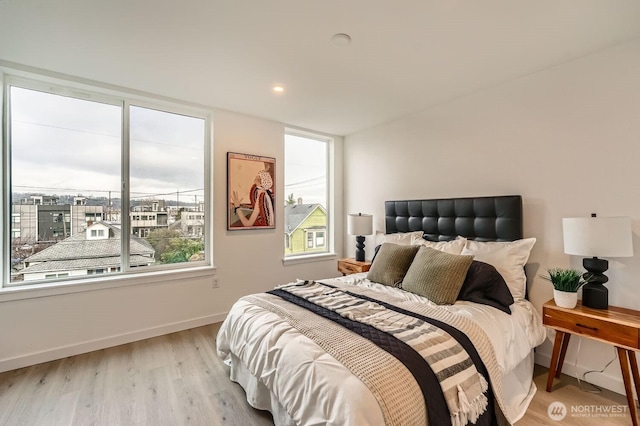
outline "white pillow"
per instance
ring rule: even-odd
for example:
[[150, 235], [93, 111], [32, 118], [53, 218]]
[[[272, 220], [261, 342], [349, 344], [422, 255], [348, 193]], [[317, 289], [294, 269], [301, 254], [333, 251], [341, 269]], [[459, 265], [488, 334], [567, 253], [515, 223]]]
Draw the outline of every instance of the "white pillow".
[[530, 255], [530, 252], [536, 241], [535, 237], [509, 242], [480, 242], [468, 240], [461, 254], [466, 255], [474, 255], [474, 260], [481, 261], [493, 265], [502, 276], [510, 290], [515, 300], [524, 299], [526, 290], [526, 279], [524, 267]]
[[413, 245], [417, 245], [429, 247], [437, 250], [451, 254], [460, 255], [465, 246], [467, 240], [463, 237], [459, 237], [454, 240], [448, 241], [443, 241], [435, 242], [426, 240], [420, 236], [417, 237], [413, 236], [411, 244]]
[[376, 234], [376, 246], [380, 245], [384, 243], [390, 243], [400, 245], [412, 245], [412, 237], [416, 236], [417, 237], [421, 238], [423, 234], [423, 231], [418, 231], [403, 233], [399, 233], [385, 234], [379, 231]]

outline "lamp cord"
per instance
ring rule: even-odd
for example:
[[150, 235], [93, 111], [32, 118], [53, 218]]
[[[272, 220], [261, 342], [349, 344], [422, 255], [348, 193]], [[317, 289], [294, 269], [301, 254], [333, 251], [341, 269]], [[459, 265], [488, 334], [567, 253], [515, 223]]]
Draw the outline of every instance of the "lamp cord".
[[[582, 375], [582, 379], [576, 376], [579, 386], [580, 390], [584, 392], [595, 393], [602, 393], [602, 388], [586, 380], [586, 375], [593, 373], [603, 373], [606, 368], [614, 362], [617, 357], [615, 350], [614, 351], [614, 355], [612, 359], [608, 362], [606, 364], [602, 369], [598, 370], [591, 370], [585, 371]], [[580, 352], [582, 339], [579, 339], [577, 348], [576, 353], [575, 365], [578, 366], [578, 357]], [[583, 382], [588, 384], [595, 389], [587, 389], [583, 386]]]

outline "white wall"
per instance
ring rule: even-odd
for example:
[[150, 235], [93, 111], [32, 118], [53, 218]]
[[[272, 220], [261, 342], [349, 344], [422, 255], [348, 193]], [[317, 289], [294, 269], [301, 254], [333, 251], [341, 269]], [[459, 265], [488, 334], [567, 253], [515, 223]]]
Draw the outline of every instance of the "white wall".
[[[537, 276], [548, 268], [570, 266], [581, 269], [581, 258], [563, 254], [561, 217], [586, 216], [595, 211], [599, 216], [631, 216], [634, 233], [635, 258], [610, 259], [609, 278], [610, 304], [640, 310], [640, 240], [640, 76], [640, 41], [636, 41], [533, 74], [345, 138], [345, 210], [373, 213], [376, 230], [384, 230], [383, 201], [397, 199], [522, 194], [524, 204], [524, 234], [538, 238], [530, 262], [539, 267], [530, 286], [530, 299], [540, 311], [543, 303], [552, 297], [552, 286]], [[575, 375], [587, 370], [600, 369], [615, 355], [611, 347], [583, 339], [579, 355], [575, 350], [580, 339], [574, 337], [570, 344], [563, 371]], [[617, 360], [601, 375], [588, 375], [589, 380], [623, 393]], [[548, 366], [552, 346], [548, 340], [536, 352], [537, 361]], [[345, 237], [345, 248], [352, 244], [352, 239]], [[373, 247], [373, 238], [368, 238], [366, 246]]]
[[[223, 111], [214, 111], [214, 151], [213, 188], [214, 216], [214, 263], [217, 268], [218, 288], [213, 288], [213, 271], [203, 274], [190, 274], [189, 278], [171, 278], [158, 282], [157, 278], [137, 279], [138, 284], [76, 293], [16, 300], [9, 300], [0, 293], [0, 372], [54, 359], [222, 320], [234, 301], [243, 295], [268, 290], [279, 284], [299, 278], [317, 279], [338, 275], [336, 259], [284, 266], [282, 261], [284, 248], [283, 209], [277, 209], [275, 230], [226, 232], [226, 153], [230, 151], [276, 157], [276, 184], [278, 205], [284, 204], [284, 124], [268, 121]], [[337, 203], [333, 206], [338, 220], [336, 224], [337, 235], [342, 235], [342, 189], [340, 184], [337, 189]], [[336, 180], [342, 182], [342, 138], [336, 138]], [[342, 238], [338, 238], [335, 249], [339, 254], [342, 249]]]

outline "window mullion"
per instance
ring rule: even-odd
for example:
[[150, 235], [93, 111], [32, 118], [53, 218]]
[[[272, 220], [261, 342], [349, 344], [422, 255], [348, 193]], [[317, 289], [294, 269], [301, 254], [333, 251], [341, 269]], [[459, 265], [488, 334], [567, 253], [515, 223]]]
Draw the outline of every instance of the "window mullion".
[[125, 101], [122, 110], [122, 131], [121, 174], [122, 178], [121, 185], [121, 219], [121, 263], [123, 272], [128, 271], [130, 266], [130, 240], [129, 236], [131, 232], [130, 217], [130, 155], [130, 103]]
[[[3, 232], [0, 250], [0, 259], [3, 259], [2, 264], [0, 288], [6, 283], [10, 283], [11, 265], [11, 230], [12, 224], [10, 223], [11, 211], [11, 193], [10, 170], [10, 132], [9, 97], [8, 82], [5, 86], [6, 82], [4, 76], [0, 73], [0, 95], [3, 101], [0, 105], [0, 118], [2, 125], [2, 135], [3, 141], [1, 158], [2, 160], [2, 171], [3, 195], [0, 201], [0, 224], [2, 228], [10, 232]], [[8, 255], [4, 250], [9, 250]], [[8, 258], [9, 262], [4, 260]]]

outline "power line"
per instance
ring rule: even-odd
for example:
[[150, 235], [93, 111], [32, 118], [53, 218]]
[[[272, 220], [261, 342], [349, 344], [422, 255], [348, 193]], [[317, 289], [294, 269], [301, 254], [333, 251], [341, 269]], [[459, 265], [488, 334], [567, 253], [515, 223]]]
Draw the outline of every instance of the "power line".
[[[17, 122], [39, 126], [52, 128], [70, 131], [74, 132], [91, 134], [120, 140], [122, 136], [118, 135], [114, 135], [92, 131], [78, 129], [41, 123], [32, 122], [24, 120], [19, 120], [15, 119], [11, 122]], [[188, 146], [176, 145], [154, 141], [139, 139], [133, 139], [132, 137], [131, 141], [135, 142], [139, 142], [152, 144], [171, 147], [191, 150], [200, 152], [204, 150], [203, 149], [187, 147]]]
[[[59, 191], [70, 191], [78, 193], [81, 192], [94, 193], [96, 192], [101, 193], [105, 193], [114, 192], [119, 193], [119, 190], [109, 190], [91, 189], [69, 188], [40, 187], [32, 186], [26, 186], [14, 185], [13, 188], [18, 188], [36, 190]], [[182, 193], [191, 193], [200, 191], [204, 191], [204, 188], [198, 188], [194, 189], [180, 190], [164, 193], [148, 193], [136, 191], [129, 191], [130, 199], [134, 199], [148, 197], [171, 195], [173, 195], [179, 192]], [[140, 194], [135, 196], [131, 194]]]
[[110, 190], [90, 189], [68, 188], [43, 187], [34, 186], [30, 186], [12, 185], [12, 188], [16, 188], [31, 189], [38, 190], [61, 191], [85, 192], [102, 192], [107, 193], [112, 191], [116, 192], [120, 190]]
[[306, 185], [304, 184], [312, 183], [315, 181], [326, 181], [326, 178], [322, 176], [317, 176], [319, 177], [315, 177], [308, 179], [296, 182], [289, 183], [285, 183], [285, 186]]

